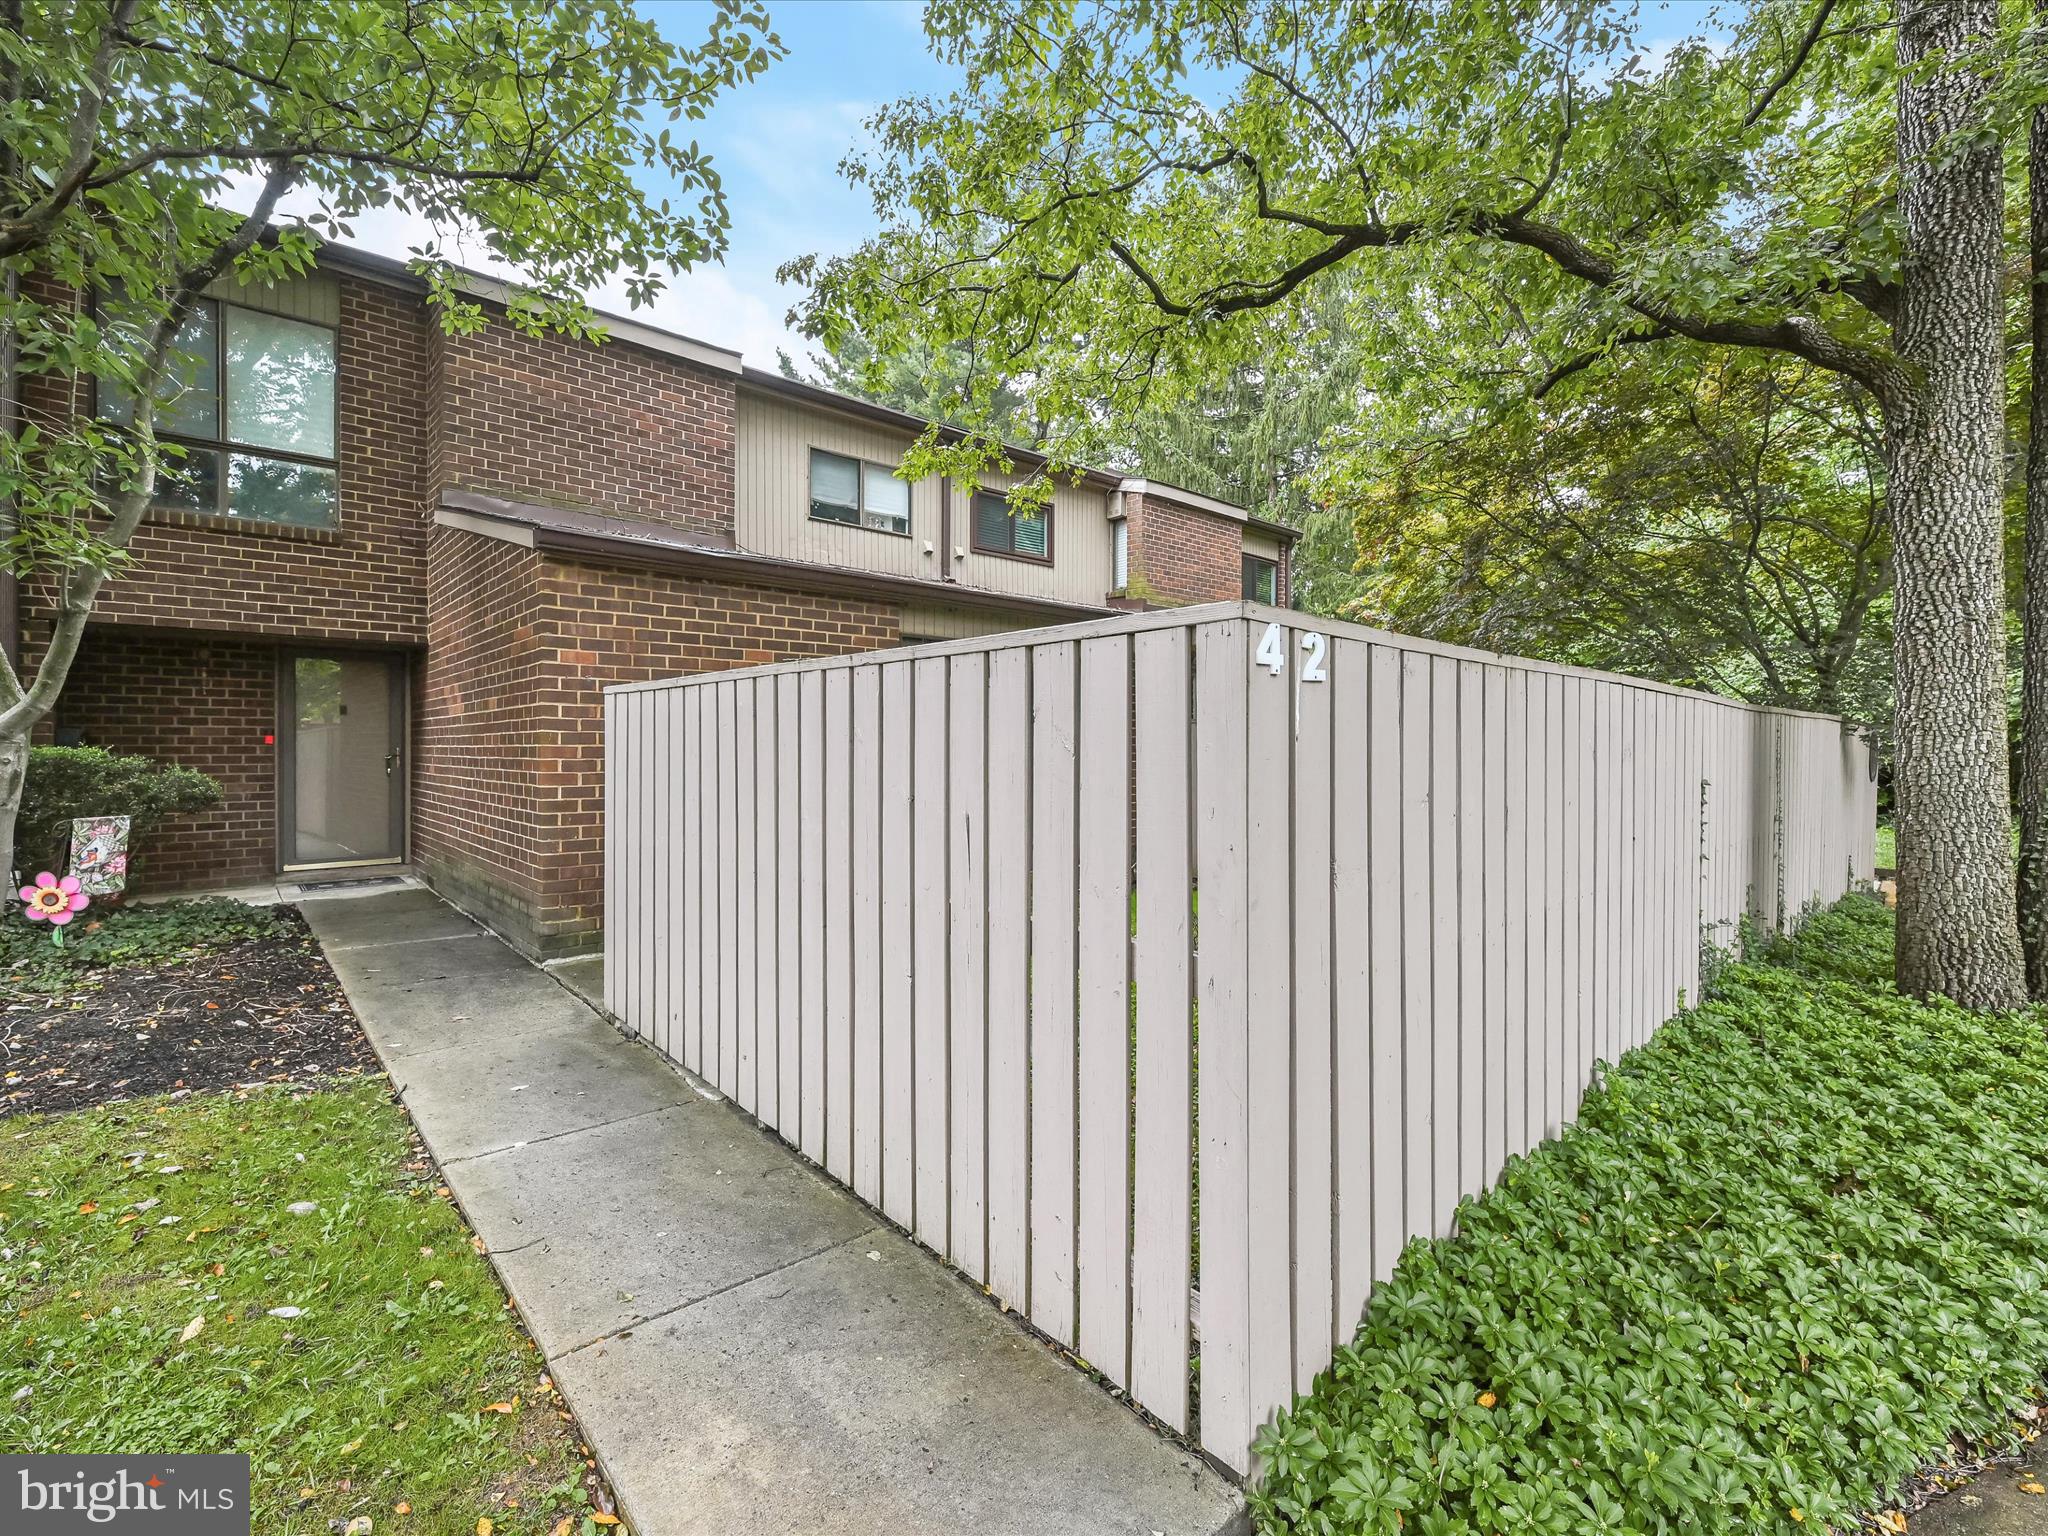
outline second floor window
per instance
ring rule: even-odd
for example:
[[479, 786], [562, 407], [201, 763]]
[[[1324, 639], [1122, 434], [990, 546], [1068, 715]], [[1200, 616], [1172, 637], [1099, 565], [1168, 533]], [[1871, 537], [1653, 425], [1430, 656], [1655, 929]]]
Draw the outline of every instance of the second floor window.
[[[160, 460], [154, 503], [159, 507], [256, 522], [327, 528], [337, 524], [336, 340], [332, 328], [208, 299], [200, 304], [178, 337], [173, 394], [157, 409], [157, 436], [183, 450]], [[117, 422], [133, 421], [133, 401], [116, 390], [102, 389], [103, 414]]]
[[894, 475], [888, 467], [813, 448], [810, 463], [810, 518], [908, 536], [911, 531], [910, 484]]
[[984, 490], [976, 492], [973, 500], [972, 541], [976, 551], [1050, 564], [1050, 509], [1042, 508], [1027, 513], [1013, 511], [1007, 498], [999, 492]]
[[1245, 553], [1242, 557], [1242, 595], [1244, 599], [1272, 605], [1277, 603], [1277, 562]]

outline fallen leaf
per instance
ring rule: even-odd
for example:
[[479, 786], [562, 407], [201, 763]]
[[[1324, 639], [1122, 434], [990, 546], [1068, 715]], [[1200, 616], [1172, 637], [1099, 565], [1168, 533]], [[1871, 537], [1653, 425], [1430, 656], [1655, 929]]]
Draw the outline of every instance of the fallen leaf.
[[205, 1325], [205, 1319], [202, 1313], [193, 1317], [183, 1329], [179, 1338], [179, 1343], [186, 1343], [195, 1338], [203, 1329]]
[[475, 1528], [475, 1536], [491, 1536], [495, 1528], [492, 1520], [487, 1517], [480, 1517], [477, 1522]]
[[1492, 1409], [1497, 1403], [1497, 1395], [1490, 1391], [1486, 1391], [1479, 1394], [1477, 1401], [1479, 1406], [1485, 1409]]
[[2042, 1495], [2048, 1492], [2048, 1488], [2036, 1481], [2023, 1481], [2017, 1485], [2020, 1492], [2031, 1495]]
[[610, 1526], [619, 1524], [618, 1516], [602, 1513], [592, 1513], [587, 1517], [592, 1523], [602, 1526]]
[[90, 1214], [96, 1212], [99, 1208], [96, 1202], [88, 1201], [81, 1204], [78, 1209], [81, 1214]]
[[557, 1523], [550, 1532], [550, 1536], [568, 1536], [573, 1524], [573, 1517], [564, 1515]]
[[401, 1500], [393, 1506], [393, 1510], [395, 1514], [402, 1515], [407, 1515], [411, 1513], [411, 1507], [408, 1501]]

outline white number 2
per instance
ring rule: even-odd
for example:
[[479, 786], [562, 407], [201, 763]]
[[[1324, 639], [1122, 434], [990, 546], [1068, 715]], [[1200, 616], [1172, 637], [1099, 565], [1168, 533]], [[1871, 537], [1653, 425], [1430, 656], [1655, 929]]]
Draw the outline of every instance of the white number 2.
[[1301, 682], [1320, 682], [1326, 679], [1324, 664], [1327, 652], [1327, 637], [1320, 633], [1308, 632], [1303, 634], [1301, 644], [1307, 655], [1301, 674]]

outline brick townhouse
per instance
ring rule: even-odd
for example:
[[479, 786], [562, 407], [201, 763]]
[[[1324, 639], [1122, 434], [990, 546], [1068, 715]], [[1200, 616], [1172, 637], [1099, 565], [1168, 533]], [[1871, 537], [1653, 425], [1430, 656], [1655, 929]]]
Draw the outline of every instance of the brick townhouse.
[[[134, 545], [134, 563], [106, 589], [46, 739], [101, 745], [195, 766], [222, 781], [226, 804], [162, 833], [137, 861], [148, 888], [192, 888], [304, 871], [364, 872], [403, 863], [533, 954], [586, 947], [601, 924], [601, 689], [612, 683], [1075, 620], [1124, 605], [1285, 596], [1292, 533], [1233, 506], [1154, 482], [1087, 470], [1035, 518], [1011, 514], [998, 481], [970, 498], [939, 476], [908, 484], [891, 473], [925, 421], [742, 365], [737, 353], [618, 318], [604, 344], [525, 336], [497, 319], [473, 336], [445, 336], [402, 263], [332, 249], [313, 275], [272, 286], [219, 285], [188, 333], [193, 372], [163, 427], [186, 451]], [[19, 652], [32, 664], [49, 633], [49, 592], [32, 586], [19, 595]], [[121, 404], [41, 382], [25, 409], [120, 414]]]

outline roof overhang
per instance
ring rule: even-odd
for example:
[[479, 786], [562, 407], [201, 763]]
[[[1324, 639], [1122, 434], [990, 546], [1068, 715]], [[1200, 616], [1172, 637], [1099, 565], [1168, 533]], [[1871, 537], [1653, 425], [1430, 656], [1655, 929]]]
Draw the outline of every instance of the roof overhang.
[[837, 566], [784, 559], [741, 551], [732, 542], [645, 521], [621, 518], [582, 509], [518, 502], [462, 489], [443, 492], [435, 517], [435, 523], [558, 556], [802, 592], [893, 602], [912, 602], [1058, 620], [1096, 617], [1111, 611], [1107, 605], [1086, 605]]
[[[614, 313], [592, 308], [608, 339], [629, 343], [657, 353], [686, 360], [727, 375], [738, 376], [742, 367], [741, 353]], [[425, 291], [426, 284], [405, 261], [337, 243], [322, 242], [317, 265], [323, 269], [342, 271], [413, 291]], [[509, 303], [515, 287], [501, 278], [456, 266], [456, 286], [464, 295], [501, 305]]]
[[[757, 393], [774, 396], [918, 436], [935, 425], [925, 418], [749, 365], [741, 371], [741, 386]], [[1122, 478], [1111, 472], [1084, 466], [1067, 466], [1057, 478], [1107, 492], [1116, 491]], [[1052, 462], [1037, 452], [1017, 445], [1004, 444], [1001, 451], [1012, 460], [1030, 470], [1045, 468]], [[938, 429], [939, 441], [951, 445], [967, 440], [967, 433], [941, 424]]]
[[1123, 493], [1160, 499], [1242, 523], [1248, 527], [1290, 542], [1299, 537], [1299, 531], [1287, 525], [1259, 518], [1243, 508], [1216, 498], [1159, 481], [1136, 477], [1121, 479], [1117, 487]]

